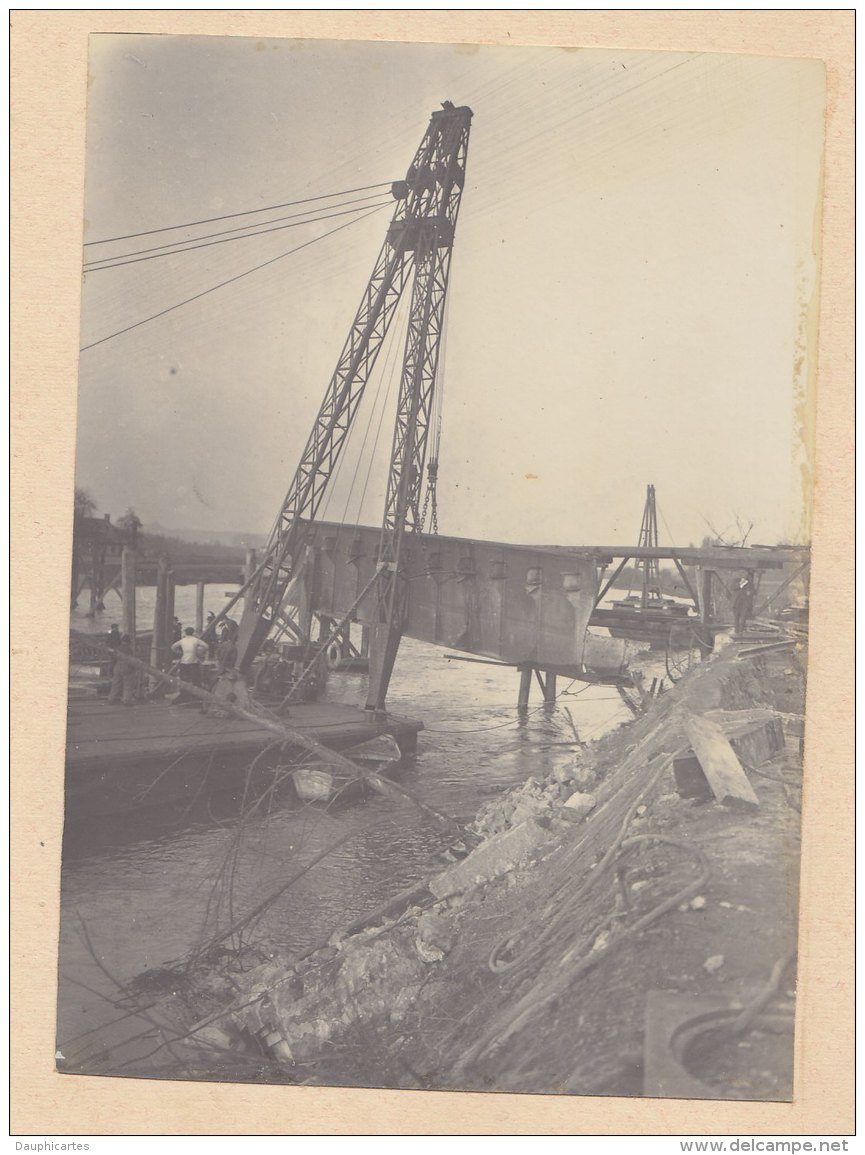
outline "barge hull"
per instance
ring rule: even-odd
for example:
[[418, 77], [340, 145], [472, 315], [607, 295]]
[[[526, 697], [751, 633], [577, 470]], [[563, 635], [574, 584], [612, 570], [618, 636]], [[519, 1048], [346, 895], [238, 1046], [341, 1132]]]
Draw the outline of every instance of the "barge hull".
[[[67, 737], [66, 774], [66, 821], [73, 822], [130, 813], [145, 807], [192, 803], [198, 798], [218, 791], [235, 790], [242, 795], [251, 762], [262, 754], [257, 767], [263, 783], [271, 781], [274, 767], [291, 763], [293, 751], [281, 747], [273, 732], [248, 721], [202, 714], [197, 703], [176, 704], [156, 702], [124, 707], [94, 698], [70, 700]], [[332, 701], [294, 705], [286, 724], [334, 750], [345, 750], [384, 734], [394, 737], [403, 758], [414, 754], [422, 722], [399, 716], [374, 717], [356, 708]]]

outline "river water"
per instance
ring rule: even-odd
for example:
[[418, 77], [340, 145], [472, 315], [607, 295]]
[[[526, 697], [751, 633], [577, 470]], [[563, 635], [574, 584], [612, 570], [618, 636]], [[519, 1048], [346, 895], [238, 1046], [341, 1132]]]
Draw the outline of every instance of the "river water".
[[[325, 807], [289, 802], [242, 819], [219, 797], [203, 799], [195, 813], [147, 808], [134, 816], [66, 830], [62, 871], [58, 1022], [59, 1064], [74, 1069], [73, 1055], [112, 1071], [112, 1055], [124, 1054], [125, 1039], [142, 1032], [141, 1021], [126, 1017], [117, 1005], [122, 987], [137, 975], [179, 960], [229, 926], [296, 875], [329, 845], [340, 844], [292, 884], [244, 933], [244, 942], [295, 953], [441, 867], [448, 837], [410, 803], [371, 794]], [[630, 717], [613, 688], [559, 680], [559, 702], [545, 707], [535, 686], [528, 713], [521, 717], [516, 708], [518, 677], [515, 670], [455, 660], [440, 648], [404, 638], [387, 698], [390, 710], [424, 721], [416, 761], [401, 774], [400, 783], [437, 809], [468, 821], [485, 799], [532, 775], [543, 776], [573, 752], [564, 742], [572, 738], [571, 718], [583, 740], [592, 740]], [[362, 706], [366, 691], [365, 675], [337, 672], [330, 675], [327, 696]], [[73, 628], [102, 633], [120, 614], [112, 600], [96, 621], [74, 613]], [[176, 613], [185, 625], [194, 621], [194, 587], [177, 588]], [[154, 589], [138, 590], [138, 628], [147, 628], [152, 620]], [[204, 611], [224, 606], [226, 586], [207, 586]]]

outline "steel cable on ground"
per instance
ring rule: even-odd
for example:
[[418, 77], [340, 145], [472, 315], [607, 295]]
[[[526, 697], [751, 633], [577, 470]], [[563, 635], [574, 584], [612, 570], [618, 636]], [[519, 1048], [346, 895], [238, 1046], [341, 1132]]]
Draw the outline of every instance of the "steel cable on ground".
[[[364, 198], [358, 207], [345, 209], [341, 211], [311, 216], [304, 214], [282, 219], [291, 222], [287, 224], [279, 224], [274, 221], [261, 223], [273, 227], [263, 227], [251, 232], [238, 229], [209, 235], [220, 239], [210, 240], [206, 237], [192, 238], [187, 241], [173, 243], [184, 247], [157, 246], [151, 249], [105, 258], [98, 262], [91, 262], [84, 266], [84, 273], [102, 271], [193, 251], [214, 246], [266, 235], [285, 229], [299, 227], [342, 216], [363, 212], [365, 208], [377, 208], [393, 203], [392, 198], [377, 201], [372, 206], [367, 203], [371, 198]], [[243, 235], [226, 235], [230, 232]], [[308, 219], [297, 219], [302, 216]]]
[[80, 352], [86, 351], [161, 317], [241, 279], [298, 252], [366, 219], [381, 210], [382, 205], [293, 248], [288, 250], [179, 302], [95, 341], [81, 347]]
[[[570, 918], [571, 913], [608, 870], [626, 837], [628, 827], [643, 800], [658, 783], [663, 773], [672, 762], [672, 756], [661, 760], [646, 784], [629, 807], [620, 825], [618, 833], [601, 860], [580, 888], [560, 907], [556, 918], [545, 922], [540, 930], [536, 930], [536, 919], [530, 919], [515, 931], [511, 930], [494, 944], [488, 956], [488, 967], [495, 974], [505, 973], [525, 963], [541, 949], [562, 922]], [[532, 943], [521, 953], [517, 954], [508, 962], [500, 962], [499, 955], [520, 936], [529, 932], [533, 933]], [[550, 899], [556, 894], [553, 890]]]
[[[590, 947], [586, 953], [574, 959], [574, 948], [570, 948], [555, 964], [560, 974], [553, 977], [544, 993], [536, 993], [534, 986], [510, 1009], [497, 1016], [497, 1020], [466, 1053], [456, 1069], [461, 1072], [480, 1060], [492, 1050], [500, 1047], [521, 1030], [542, 1010], [559, 998], [577, 980], [604, 960], [616, 949], [701, 889], [709, 879], [711, 873], [707, 858], [699, 847], [664, 835], [647, 833], [620, 841], [609, 861], [610, 865], [630, 849], [653, 842], [676, 847], [692, 856], [701, 868], [699, 875], [690, 879], [674, 893], [663, 900], [603, 945]], [[570, 901], [566, 906], [573, 916], [575, 908]]]
[[281, 208], [342, 196], [377, 188], [391, 186], [392, 180], [378, 183], [290, 201], [208, 218], [123, 235], [84, 242], [86, 246], [110, 243], [163, 232], [195, 227], [202, 225], [267, 211], [274, 211]]

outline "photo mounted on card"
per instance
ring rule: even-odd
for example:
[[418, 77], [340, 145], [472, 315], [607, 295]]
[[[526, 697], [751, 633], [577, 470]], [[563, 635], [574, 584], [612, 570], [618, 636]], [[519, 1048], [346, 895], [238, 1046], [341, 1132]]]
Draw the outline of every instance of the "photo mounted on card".
[[821, 60], [689, 52], [105, 34], [90, 37], [79, 388], [56, 1071], [153, 1079], [776, 1102], [792, 1100], [801, 805], [805, 716], [825, 82]]

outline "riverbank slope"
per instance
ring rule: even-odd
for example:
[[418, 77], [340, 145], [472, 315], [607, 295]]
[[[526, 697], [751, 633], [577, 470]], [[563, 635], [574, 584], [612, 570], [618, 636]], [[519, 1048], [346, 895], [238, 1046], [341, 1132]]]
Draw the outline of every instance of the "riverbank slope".
[[[261, 952], [237, 966], [226, 953], [188, 972], [170, 1015], [195, 1031], [187, 1064], [193, 1077], [253, 1078], [339, 1085], [623, 1095], [657, 1094], [779, 1100], [791, 1098], [805, 649], [767, 650], [755, 655], [734, 642], [690, 671], [642, 717], [586, 747], [545, 779], [532, 779], [483, 806], [473, 826], [481, 845], [379, 912], [299, 959]], [[689, 753], [693, 718], [707, 719], [728, 734], [757, 801], [719, 801], [674, 773], [674, 756]], [[689, 1040], [674, 1033], [679, 1024], [720, 1012], [716, 1033]]]

